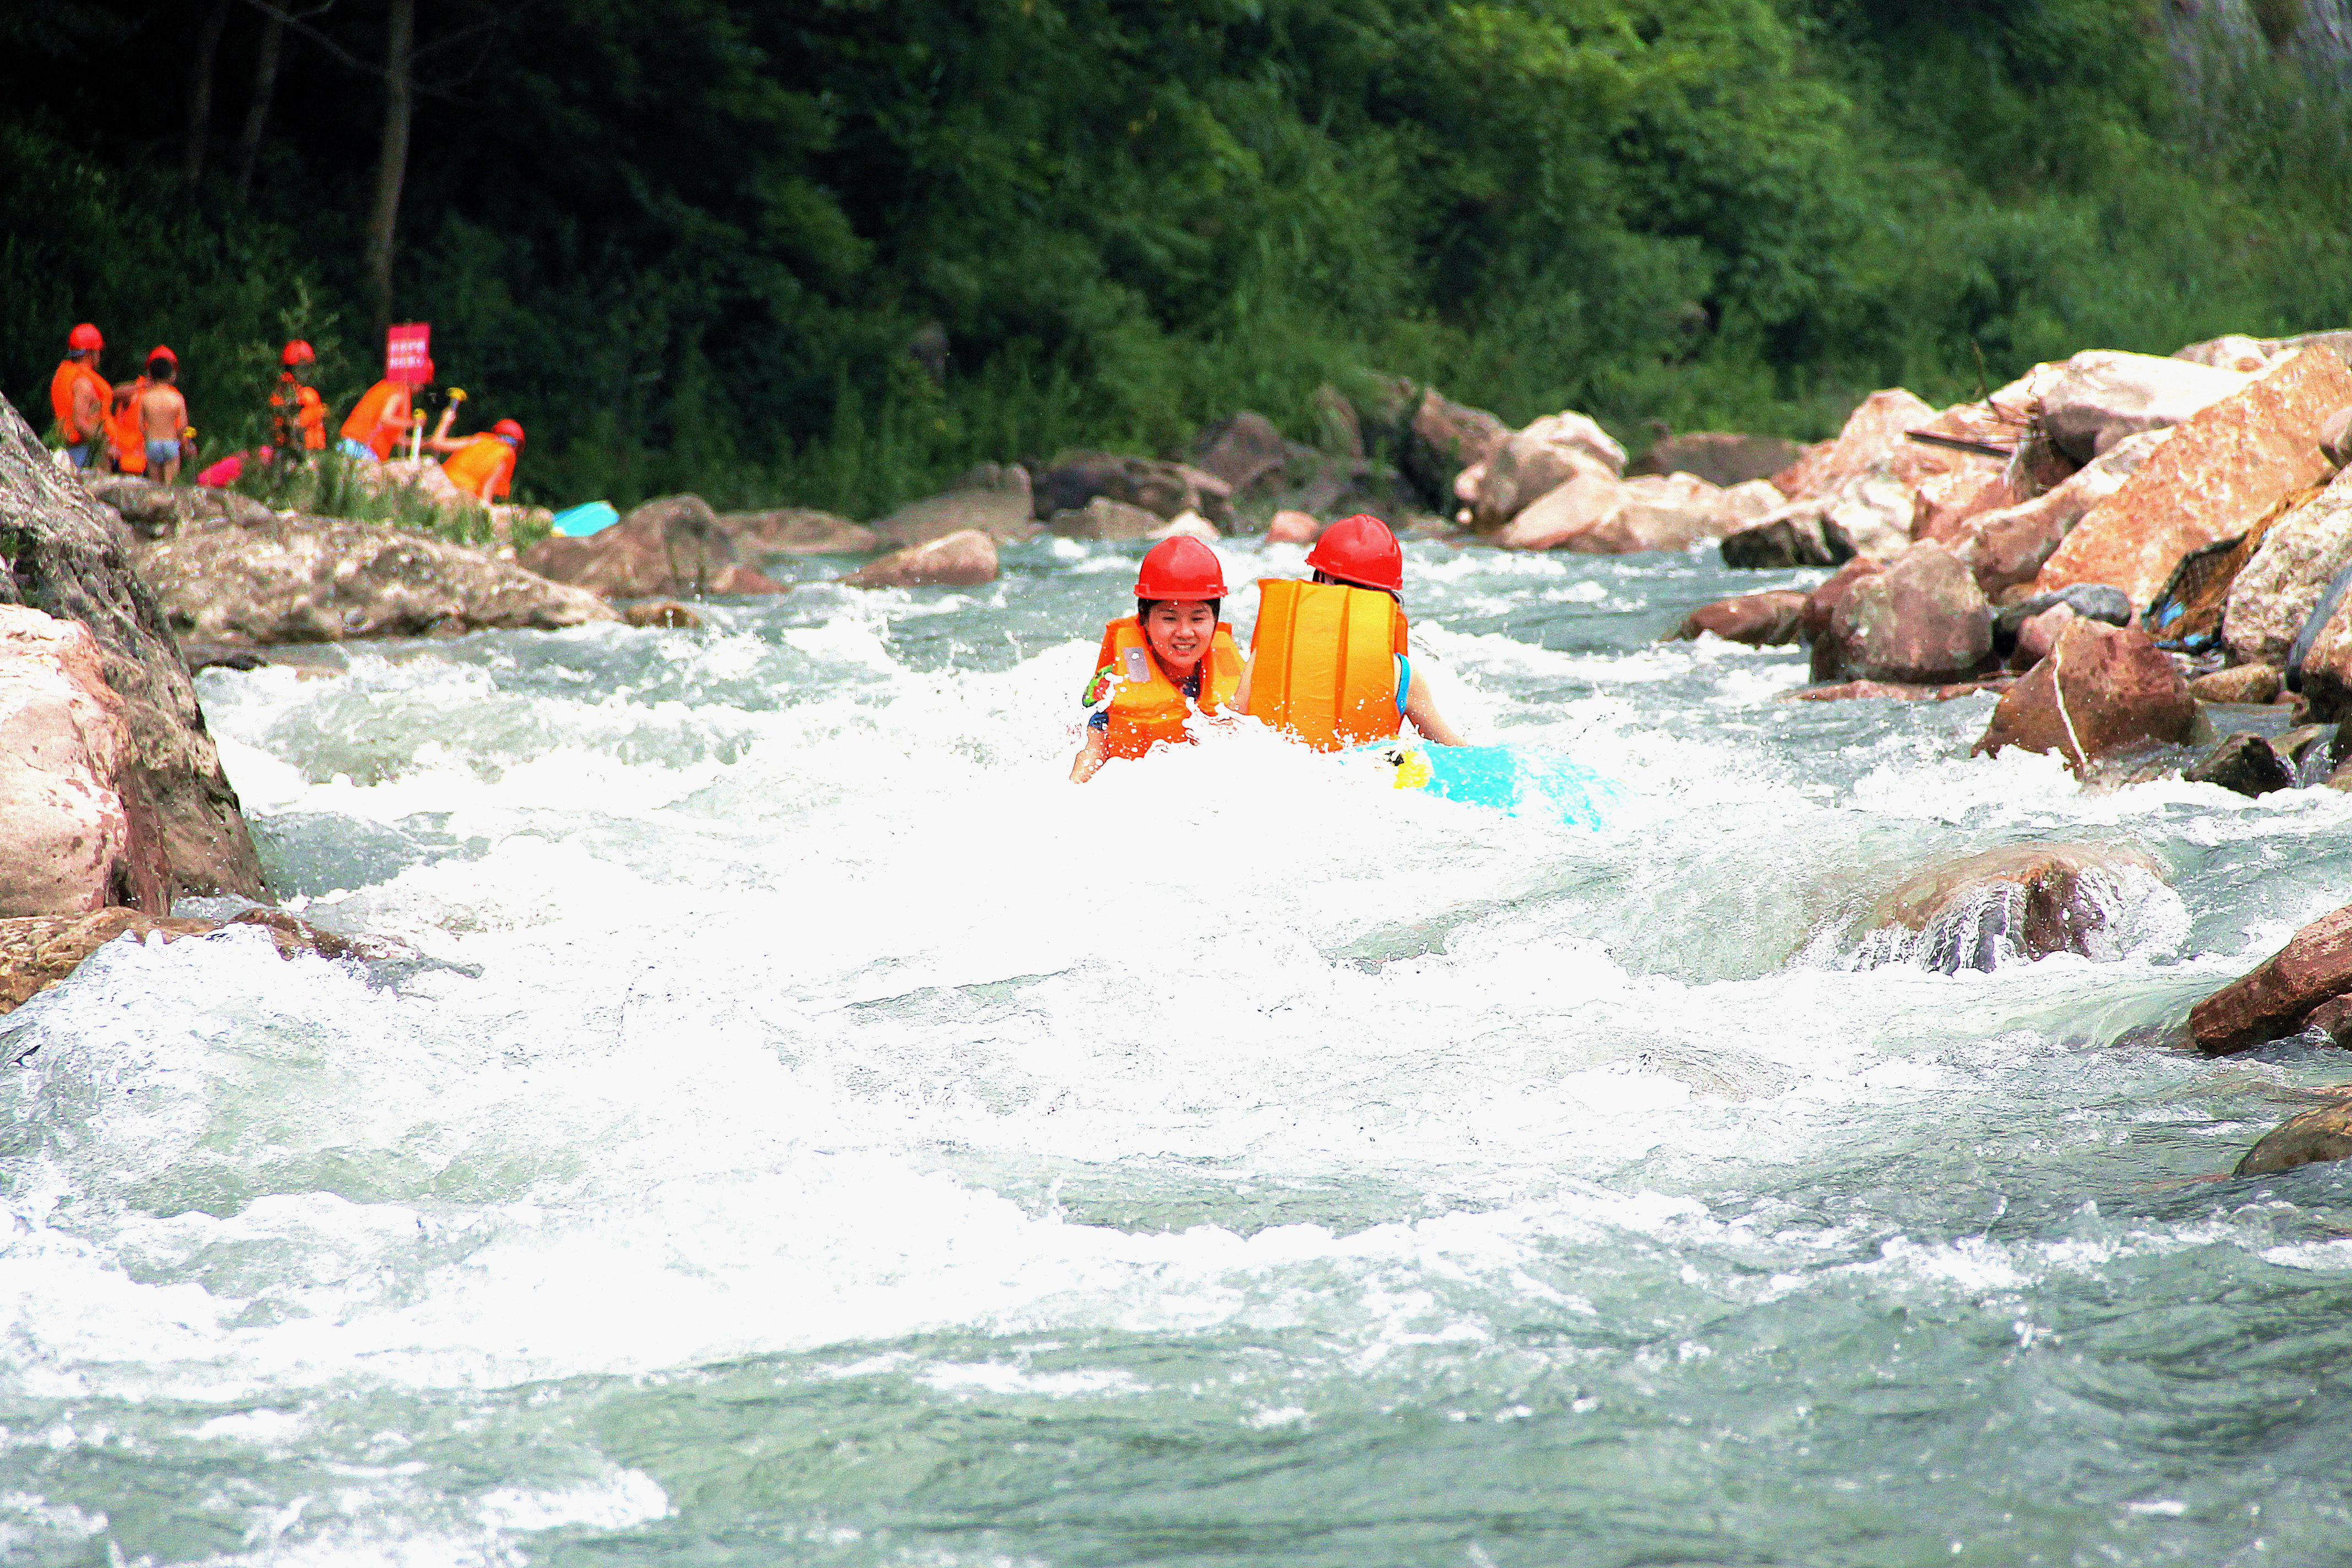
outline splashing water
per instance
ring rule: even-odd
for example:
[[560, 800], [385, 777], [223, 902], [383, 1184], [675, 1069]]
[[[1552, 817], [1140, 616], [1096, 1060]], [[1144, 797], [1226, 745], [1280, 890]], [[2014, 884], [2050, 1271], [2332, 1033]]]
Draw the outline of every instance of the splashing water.
[[[1597, 559], [1413, 549], [1407, 570], [1418, 657], [1457, 729], [1625, 782], [1603, 830], [1396, 789], [1380, 759], [1322, 759], [1248, 730], [1066, 784], [1097, 628], [1123, 607], [1131, 549], [1024, 545], [991, 589], [858, 595], [827, 585], [713, 607], [704, 633], [615, 628], [342, 649], [325, 679], [283, 666], [204, 677], [205, 705], [278, 884], [315, 923], [403, 939], [431, 961], [384, 973], [276, 955], [263, 934], [107, 951], [1, 1025], [7, 1225], [0, 1559], [30, 1563], [2323, 1563], [2341, 1555], [2352, 1187], [2337, 1167], [2208, 1183], [2340, 1062], [2305, 1041], [2208, 1065], [2164, 1043], [2186, 1006], [2347, 894], [2352, 800], [2323, 789], [2251, 801], [2178, 781], [2086, 795], [2053, 758], [1967, 759], [1990, 702], [1790, 704], [1801, 655], [1651, 640], [1697, 602], [1759, 584], [1696, 555]], [[1856, 968], [1848, 931], [1876, 895], [1935, 860], [2029, 839], [2135, 843], [2170, 874], [2121, 891], [2097, 954], [1943, 974], [1927, 949]], [[1296, 548], [1226, 552], [1244, 574], [1297, 572]]]

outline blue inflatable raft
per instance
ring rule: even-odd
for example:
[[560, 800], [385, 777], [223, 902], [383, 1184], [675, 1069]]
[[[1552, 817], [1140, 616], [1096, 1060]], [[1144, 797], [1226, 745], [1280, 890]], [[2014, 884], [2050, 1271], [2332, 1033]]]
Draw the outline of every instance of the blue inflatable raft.
[[1454, 801], [1523, 815], [1551, 817], [1567, 825], [1598, 829], [1606, 826], [1633, 797], [1624, 785], [1563, 756], [1529, 747], [1501, 745], [1487, 746], [1387, 745], [1373, 748], [1395, 766], [1395, 788], [1421, 790]]

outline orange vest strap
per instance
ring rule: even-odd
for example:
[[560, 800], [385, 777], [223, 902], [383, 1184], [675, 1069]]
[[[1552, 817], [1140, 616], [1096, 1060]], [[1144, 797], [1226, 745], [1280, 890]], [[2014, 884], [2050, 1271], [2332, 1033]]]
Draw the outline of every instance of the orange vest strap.
[[1160, 744], [1191, 742], [1189, 721], [1194, 712], [1208, 714], [1229, 709], [1242, 673], [1241, 656], [1229, 625], [1218, 623], [1203, 662], [1199, 697], [1189, 700], [1153, 654], [1136, 617], [1127, 616], [1107, 625], [1097, 668], [1113, 681], [1104, 740], [1107, 757], [1138, 758]]
[[1399, 732], [1396, 658], [1405, 653], [1408, 621], [1393, 596], [1377, 590], [1286, 579], [1261, 579], [1261, 605], [1253, 634], [1250, 714], [1319, 750], [1331, 751], [1393, 737]]

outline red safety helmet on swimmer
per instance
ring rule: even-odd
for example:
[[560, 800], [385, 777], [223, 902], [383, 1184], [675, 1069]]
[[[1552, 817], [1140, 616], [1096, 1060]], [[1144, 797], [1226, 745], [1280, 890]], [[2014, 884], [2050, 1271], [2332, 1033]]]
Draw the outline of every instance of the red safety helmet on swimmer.
[[508, 437], [519, 444], [525, 439], [525, 432], [520, 423], [510, 418], [502, 418], [494, 424], [490, 433], [496, 436]]
[[102, 350], [104, 346], [102, 335], [94, 324], [86, 322], [74, 326], [69, 334], [68, 342], [69, 350], [76, 352]]
[[281, 365], [287, 368], [315, 362], [316, 354], [311, 345], [305, 341], [294, 339], [287, 343], [281, 353]]
[[1307, 556], [1306, 564], [1349, 584], [1394, 592], [1402, 589], [1402, 553], [1389, 526], [1370, 514], [1358, 514], [1338, 521], [1325, 530]]
[[147, 359], [150, 363], [160, 359], [175, 366], [179, 363], [177, 353], [167, 345], [159, 344], [150, 351]]
[[1198, 539], [1179, 535], [1154, 545], [1142, 559], [1134, 592], [1137, 598], [1157, 600], [1204, 600], [1223, 598], [1227, 593], [1222, 564], [1214, 552]]

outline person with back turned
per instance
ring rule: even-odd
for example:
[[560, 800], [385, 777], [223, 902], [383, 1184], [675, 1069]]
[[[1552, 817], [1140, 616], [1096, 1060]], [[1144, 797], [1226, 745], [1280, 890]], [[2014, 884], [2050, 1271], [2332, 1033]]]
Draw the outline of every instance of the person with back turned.
[[415, 390], [433, 382], [433, 365], [427, 361], [416, 384], [391, 379], [381, 380], [363, 393], [340, 427], [341, 449], [346, 457], [379, 462], [388, 461], [411, 427]]
[[1406, 653], [1408, 623], [1401, 604], [1403, 554], [1390, 528], [1377, 518], [1362, 513], [1333, 523], [1320, 535], [1306, 559], [1313, 580], [1264, 579], [1249, 659], [1234, 697], [1235, 707], [1318, 750], [1335, 751], [1395, 738], [1407, 720], [1426, 741], [1449, 747], [1465, 744], [1437, 710], [1425, 681]]
[[1192, 742], [1194, 720], [1231, 712], [1243, 671], [1230, 627], [1218, 619], [1226, 589], [1222, 564], [1212, 549], [1196, 539], [1180, 536], [1159, 542], [1143, 557], [1135, 586], [1137, 613], [1107, 625], [1093, 677], [1082, 700], [1099, 709], [1089, 719], [1083, 747], [1071, 766], [1072, 782], [1087, 782], [1108, 759], [1141, 757], [1160, 745]]
[[97, 326], [85, 322], [73, 327], [68, 339], [68, 352], [54, 374], [51, 387], [52, 405], [68, 455], [76, 468], [92, 468], [103, 453], [108, 415], [113, 390], [97, 367], [105, 343]]
[[281, 374], [270, 396], [272, 435], [270, 444], [277, 462], [299, 461], [307, 454], [326, 449], [326, 410], [320, 395], [310, 384], [317, 353], [305, 340], [289, 341], [281, 352]]
[[184, 437], [187, 434], [187, 407], [176, 385], [178, 357], [168, 346], [159, 345], [151, 351], [144, 384], [132, 399], [131, 409], [135, 416], [147, 474], [153, 481], [167, 485], [175, 482], [182, 463]]

